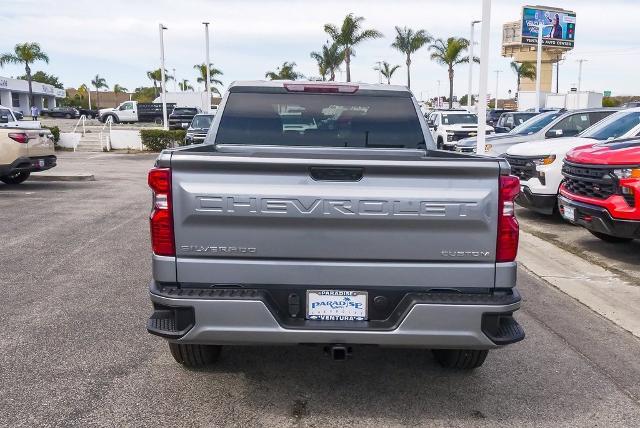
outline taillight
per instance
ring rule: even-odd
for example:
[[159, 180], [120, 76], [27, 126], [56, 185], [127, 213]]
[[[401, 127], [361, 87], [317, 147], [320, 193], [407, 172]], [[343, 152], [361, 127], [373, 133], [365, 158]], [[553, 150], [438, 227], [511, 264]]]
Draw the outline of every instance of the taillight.
[[154, 254], [162, 256], [175, 256], [175, 250], [171, 200], [171, 170], [168, 168], [152, 168], [148, 174], [148, 184], [152, 190], [153, 194], [153, 206], [150, 218], [150, 226], [152, 247]]
[[354, 93], [359, 90], [359, 85], [348, 85], [326, 84], [311, 84], [289, 83], [285, 83], [284, 87], [287, 91], [292, 92], [324, 93]]
[[496, 252], [496, 262], [510, 262], [515, 260], [517, 254], [519, 237], [519, 225], [515, 216], [515, 208], [514, 201], [520, 190], [520, 183], [519, 178], [512, 176], [500, 176], [499, 187], [498, 222], [498, 228]]
[[25, 133], [9, 133], [8, 136], [13, 140], [19, 143], [25, 144], [28, 143], [29, 138], [27, 134]]

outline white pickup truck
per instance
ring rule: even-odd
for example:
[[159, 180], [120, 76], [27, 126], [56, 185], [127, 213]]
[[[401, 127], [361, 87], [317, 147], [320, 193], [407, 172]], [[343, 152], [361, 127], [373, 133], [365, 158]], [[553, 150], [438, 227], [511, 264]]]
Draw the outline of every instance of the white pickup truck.
[[[122, 103], [117, 108], [108, 108], [100, 109], [98, 113], [98, 118], [101, 122], [105, 122], [110, 117], [113, 123], [123, 122], [149, 122], [162, 123], [163, 117], [162, 103], [139, 103], [136, 101], [127, 101]], [[167, 115], [171, 113], [176, 104], [173, 103], [166, 103]]]
[[20, 120], [16, 117], [14, 112], [11, 108], [0, 105], [0, 112], [1, 118], [0, 123], [0, 127], [5, 127], [14, 128], [16, 127], [34, 129], [41, 129], [40, 121], [24, 120]]
[[518, 176], [521, 181], [521, 191], [515, 201], [520, 205], [543, 214], [552, 214], [557, 212], [557, 197], [560, 185], [563, 179], [562, 170], [563, 161], [567, 153], [574, 148], [614, 139], [640, 136], [640, 108], [632, 108], [615, 113], [585, 130], [576, 137], [559, 138], [533, 141], [514, 145], [507, 150], [506, 158], [512, 167], [512, 174]]
[[[478, 115], [462, 110], [449, 110], [447, 111], [436, 111], [429, 116], [429, 127], [438, 149], [455, 150], [456, 145], [458, 140], [470, 137], [475, 137], [478, 132]], [[486, 134], [494, 134], [494, 128], [490, 126], [486, 126]]]

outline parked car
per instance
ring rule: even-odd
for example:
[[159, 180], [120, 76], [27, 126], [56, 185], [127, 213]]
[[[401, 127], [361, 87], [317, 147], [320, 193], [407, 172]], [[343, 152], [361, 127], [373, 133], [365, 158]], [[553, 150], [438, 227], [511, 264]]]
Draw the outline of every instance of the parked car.
[[[436, 142], [438, 150], [454, 150], [458, 140], [477, 135], [478, 129], [478, 115], [463, 110], [459, 111], [450, 110], [448, 111], [436, 111], [429, 117], [431, 130], [433, 138]], [[494, 131], [492, 127], [488, 126], [485, 132], [491, 135]]]
[[486, 124], [491, 126], [495, 126], [497, 123], [501, 115], [508, 112], [512, 112], [514, 110], [504, 109], [488, 109], [486, 113]]
[[505, 133], [509, 132], [516, 127], [520, 125], [533, 117], [537, 116], [540, 113], [532, 112], [506, 112], [501, 115], [494, 127], [495, 133]]
[[98, 110], [94, 109], [86, 109], [81, 107], [77, 107], [75, 108], [79, 111], [80, 115], [84, 115], [86, 118], [91, 119], [98, 118], [98, 114], [99, 114]]
[[18, 120], [23, 120], [24, 118], [24, 116], [22, 112], [21, 111], [13, 110], [12, 109], [13, 114], [17, 121]]
[[[162, 103], [139, 103], [136, 101], [127, 101], [122, 103], [117, 108], [107, 108], [98, 110], [98, 118], [101, 122], [105, 122], [110, 117], [114, 123], [123, 122], [154, 122], [161, 125], [163, 119], [163, 108]], [[176, 104], [167, 103], [166, 108], [168, 113], [172, 111]]]
[[557, 197], [562, 179], [562, 165], [567, 152], [576, 147], [585, 146], [614, 139], [640, 136], [640, 108], [619, 111], [611, 115], [584, 131], [576, 137], [559, 138], [550, 140], [540, 140], [514, 145], [507, 150], [506, 158], [512, 169], [512, 174], [518, 176], [521, 181], [521, 192], [516, 199], [517, 203], [522, 206], [544, 214], [552, 214], [557, 211]]
[[[223, 98], [215, 127], [208, 133], [204, 144], [182, 147], [161, 153], [147, 179], [153, 193], [153, 209], [150, 217], [153, 267], [150, 289], [153, 311], [147, 325], [148, 332], [167, 339], [174, 360], [192, 368], [215, 362], [223, 345], [322, 344], [334, 359], [347, 359], [354, 344], [433, 348], [436, 359], [445, 367], [471, 369], [482, 365], [489, 350], [524, 339], [524, 332], [512, 315], [520, 306], [520, 297], [515, 288], [518, 227], [512, 204], [519, 189], [518, 178], [508, 175], [508, 162], [498, 158], [483, 158], [436, 150], [414, 96], [405, 86], [307, 82], [234, 82]], [[303, 131], [285, 131], [288, 119], [309, 123]]]
[[[2, 126], [0, 130], [0, 181], [9, 184], [19, 184], [28, 179], [31, 173], [47, 170], [56, 166], [56, 159], [52, 133], [47, 129], [35, 129], [16, 126], [8, 127]], [[6, 108], [0, 107], [0, 125], [5, 125], [16, 121], [12, 111]]]
[[[601, 120], [619, 110], [611, 108], [594, 108], [568, 111], [564, 110], [542, 113], [518, 126], [508, 133], [488, 136], [486, 140], [485, 152], [490, 155], [501, 156], [505, 154], [510, 147], [523, 142], [555, 138], [575, 136]], [[456, 150], [467, 153], [475, 152], [477, 143], [475, 138], [469, 138], [458, 142]]]
[[80, 118], [80, 113], [77, 108], [71, 107], [56, 107], [49, 109], [42, 109], [39, 115], [44, 116], [62, 118], [68, 118], [66, 119], [75, 118]]
[[615, 243], [627, 242], [631, 240], [640, 238], [640, 138], [635, 137], [630, 139], [623, 139], [574, 149], [567, 154], [563, 168], [564, 181], [561, 186], [558, 198], [559, 210], [563, 217], [569, 221], [585, 228], [595, 236], [603, 241]]
[[633, 108], [640, 107], [640, 101], [631, 101], [622, 105], [621, 108]]
[[171, 113], [168, 118], [169, 126], [170, 129], [181, 129], [188, 128], [193, 119], [197, 114], [202, 113], [202, 109], [195, 107], [175, 107]]
[[191, 124], [187, 130], [185, 138], [185, 144], [198, 144], [203, 142], [205, 138], [210, 127], [212, 121], [215, 115], [211, 114], [197, 114], [192, 120]]

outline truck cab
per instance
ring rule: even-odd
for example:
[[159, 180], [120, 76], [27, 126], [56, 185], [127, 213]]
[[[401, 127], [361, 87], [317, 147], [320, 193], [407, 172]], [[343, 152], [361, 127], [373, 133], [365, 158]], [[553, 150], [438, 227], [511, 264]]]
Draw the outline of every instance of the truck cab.
[[[431, 124], [433, 138], [436, 142], [438, 149], [450, 150], [454, 150], [456, 145], [457, 141], [469, 137], [476, 136], [478, 131], [478, 118], [476, 114], [461, 110], [450, 110], [446, 111], [438, 111], [432, 114], [429, 119]], [[494, 130], [492, 126], [486, 126], [486, 134], [493, 134]]]

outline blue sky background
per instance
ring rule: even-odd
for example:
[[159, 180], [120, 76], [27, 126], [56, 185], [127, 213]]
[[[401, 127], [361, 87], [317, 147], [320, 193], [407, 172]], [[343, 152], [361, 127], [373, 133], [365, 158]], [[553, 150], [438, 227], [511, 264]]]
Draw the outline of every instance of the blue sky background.
[[[67, 87], [88, 83], [97, 72], [106, 79], [111, 88], [116, 82], [130, 89], [152, 83], [146, 78], [146, 71], [159, 67], [158, 23], [162, 22], [169, 28], [165, 33], [165, 54], [168, 71], [175, 68], [178, 79], [187, 78], [194, 84], [196, 75], [193, 65], [204, 62], [204, 20], [212, 22], [212, 58], [215, 65], [224, 71], [223, 82], [227, 84], [234, 80], [261, 79], [266, 71], [274, 69], [284, 61], [296, 61], [299, 71], [308, 76], [317, 76], [317, 68], [309, 53], [320, 48], [328, 38], [322, 29], [325, 23], [339, 23], [348, 12], [366, 17], [365, 27], [377, 28], [386, 38], [367, 42], [357, 48], [357, 55], [352, 62], [352, 80], [377, 82], [378, 76], [373, 67], [378, 60], [403, 65], [394, 77], [393, 83], [406, 84], [403, 56], [389, 46], [393, 41], [395, 25], [423, 28], [436, 37], [469, 36], [469, 22], [481, 16], [481, 0], [385, 0], [327, 0], [322, 2], [303, 0], [180, 0], [111, 0], [107, 2], [54, 0], [14, 0], [4, 2], [0, 8], [0, 53], [11, 51], [16, 43], [36, 40], [50, 56], [50, 64], [38, 63], [32, 69], [45, 71], [59, 77]], [[578, 66], [576, 59], [584, 58], [582, 89], [595, 91], [612, 90], [614, 95], [640, 95], [638, 72], [640, 65], [640, 29], [637, 23], [640, 12], [640, 0], [554, 0], [544, 4], [573, 10], [577, 13], [576, 47], [560, 66], [560, 90], [565, 91], [577, 82]], [[509, 68], [509, 59], [500, 56], [502, 23], [519, 19], [522, 5], [531, 3], [510, 0], [493, 0], [491, 23], [490, 71], [500, 70], [499, 97], [506, 97], [508, 89], [515, 90], [515, 76]], [[412, 67], [412, 88], [418, 97], [435, 96], [439, 79], [443, 95], [447, 90], [447, 69], [430, 61], [426, 47], [415, 55]], [[454, 93], [461, 95], [466, 91], [468, 67], [464, 65], [456, 69]], [[15, 76], [25, 73], [21, 67], [6, 65], [0, 72], [2, 76]], [[491, 73], [489, 83], [490, 93], [495, 89], [495, 73]], [[476, 38], [481, 35], [477, 25]], [[477, 89], [478, 68], [475, 73]]]

